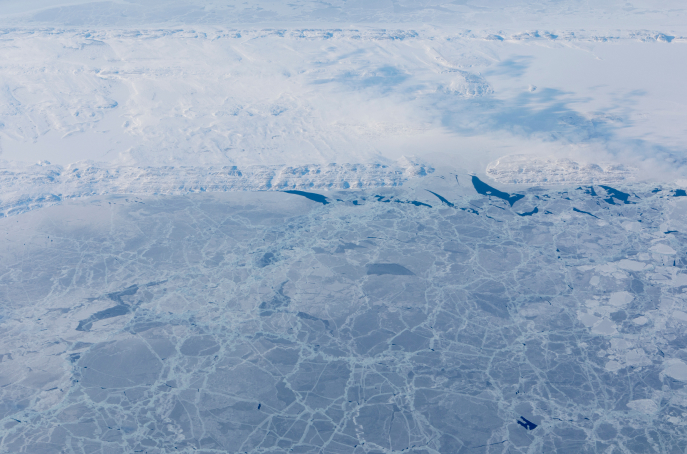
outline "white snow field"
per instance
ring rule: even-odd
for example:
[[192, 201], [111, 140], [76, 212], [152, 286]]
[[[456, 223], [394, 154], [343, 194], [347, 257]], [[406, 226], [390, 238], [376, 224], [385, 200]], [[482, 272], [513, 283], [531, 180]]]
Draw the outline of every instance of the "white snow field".
[[31, 164], [42, 160], [65, 166], [81, 161], [93, 161], [100, 166], [176, 166], [377, 164], [392, 165], [402, 156], [428, 160], [430, 165], [480, 172], [493, 160], [513, 154], [538, 155], [545, 160], [567, 158], [585, 165], [609, 162], [642, 169], [641, 178], [684, 175], [684, 146], [687, 133], [687, 89], [683, 80], [687, 50], [686, 6], [681, 2], [508, 2], [386, 2], [244, 2], [74, 2], [4, 1], [0, 13], [2, 56], [0, 60], [0, 159]]
[[683, 1], [296, 0], [292, 1], [130, 0], [96, 1], [0, 0], [0, 454], [231, 453], [614, 454], [687, 452], [687, 32], [687, 4]]

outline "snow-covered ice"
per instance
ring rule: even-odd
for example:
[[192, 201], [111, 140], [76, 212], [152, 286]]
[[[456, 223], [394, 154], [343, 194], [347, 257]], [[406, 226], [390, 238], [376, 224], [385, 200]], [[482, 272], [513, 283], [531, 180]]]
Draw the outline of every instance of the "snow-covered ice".
[[687, 88], [683, 80], [687, 61], [687, 5], [679, 1], [334, 0], [330, 1], [98, 0], [3, 0], [0, 11], [0, 453], [442, 453], [675, 453], [687, 451]]

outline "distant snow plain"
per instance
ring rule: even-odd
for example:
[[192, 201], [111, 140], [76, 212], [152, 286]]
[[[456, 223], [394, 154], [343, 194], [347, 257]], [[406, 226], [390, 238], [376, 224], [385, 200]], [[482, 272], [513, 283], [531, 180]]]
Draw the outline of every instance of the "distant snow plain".
[[684, 452], [687, 447], [687, 193], [687, 89], [683, 80], [687, 61], [687, 7], [682, 1], [293, 1], [4, 1], [0, 5], [0, 224], [0, 452], [90, 453], [139, 452], [487, 453]]
[[[96, 166], [215, 166], [365, 164], [395, 165], [402, 157], [431, 167], [482, 173], [500, 157], [523, 154], [540, 163], [568, 159], [580, 165], [600, 165], [603, 170], [626, 166], [635, 179], [684, 177], [687, 91], [682, 79], [687, 37], [683, 2], [457, 2], [371, 1], [367, 2], [65, 2], [3, 2], [0, 107], [0, 158], [13, 164], [46, 161], [66, 168], [84, 160]], [[502, 178], [503, 182], [528, 183], [512, 176]], [[591, 172], [586, 181], [605, 180]], [[571, 181], [582, 180], [571, 167]]]

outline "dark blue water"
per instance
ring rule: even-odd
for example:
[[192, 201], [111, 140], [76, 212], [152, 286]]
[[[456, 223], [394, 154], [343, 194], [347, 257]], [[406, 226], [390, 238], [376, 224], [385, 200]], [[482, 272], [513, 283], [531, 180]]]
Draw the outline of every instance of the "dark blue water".
[[502, 199], [509, 203], [511, 207], [520, 199], [524, 198], [524, 195], [518, 194], [514, 194], [512, 195], [508, 193], [500, 191], [490, 186], [483, 182], [476, 176], [472, 176], [472, 182], [475, 189], [478, 193], [483, 195], [492, 196]]
[[429, 192], [434, 195], [443, 203], [449, 206], [450, 207], [454, 207], [454, 204], [450, 202], [446, 199], [440, 195], [432, 191], [426, 190]]
[[613, 200], [614, 199], [620, 200], [625, 204], [633, 203], [628, 200], [631, 195], [623, 192], [608, 186], [600, 185], [611, 197], [604, 200], [610, 204], [615, 204]]
[[329, 204], [326, 197], [320, 194], [305, 192], [306, 191], [291, 190], [283, 191], [283, 192], [291, 194], [299, 195], [307, 198], [313, 201], [324, 204], [324, 205]]
[[536, 213], [538, 213], [538, 209], [536, 206], [532, 211], [523, 213], [516, 213], [520, 216], [530, 216]]
[[538, 425], [528, 420], [522, 416], [519, 418], [522, 420], [517, 420], [516, 422], [523, 427], [528, 430], [534, 430]]
[[591, 213], [584, 211], [578, 209], [573, 207], [573, 211], [580, 213], [587, 214], [598, 219], [598, 217]]

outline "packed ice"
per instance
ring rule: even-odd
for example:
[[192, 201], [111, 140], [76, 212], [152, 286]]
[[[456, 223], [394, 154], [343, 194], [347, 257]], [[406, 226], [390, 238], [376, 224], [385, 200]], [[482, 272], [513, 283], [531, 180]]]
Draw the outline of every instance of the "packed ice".
[[5, 0], [0, 15], [0, 453], [114, 454], [119, 453], [415, 453], [420, 454], [493, 453], [685, 453], [687, 448], [687, 91], [683, 80], [687, 58], [687, 8], [683, 2], [436, 0], [342, 1], [86, 0]]

